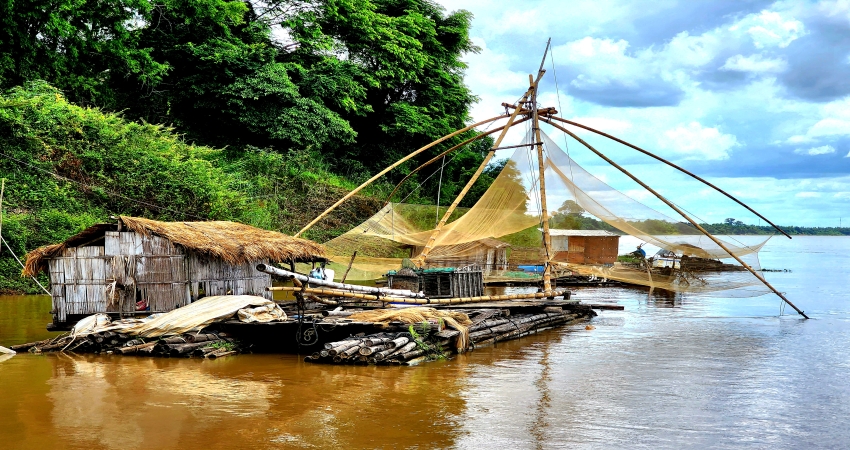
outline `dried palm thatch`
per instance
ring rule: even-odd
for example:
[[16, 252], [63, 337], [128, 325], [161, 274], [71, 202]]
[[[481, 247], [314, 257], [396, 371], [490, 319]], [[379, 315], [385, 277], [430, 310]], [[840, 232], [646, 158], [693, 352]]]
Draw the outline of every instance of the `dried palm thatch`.
[[349, 316], [349, 320], [379, 323], [388, 323], [392, 321], [397, 321], [410, 324], [423, 322], [429, 319], [440, 319], [444, 321], [446, 325], [461, 332], [457, 344], [459, 352], [467, 349], [469, 344], [469, 338], [468, 327], [473, 323], [465, 313], [445, 310], [439, 310], [428, 307], [410, 307], [408, 308], [386, 309], [358, 312]]
[[[229, 221], [189, 222], [165, 222], [135, 217], [121, 216], [119, 219], [126, 228], [144, 236], [157, 235], [183, 247], [187, 250], [222, 260], [233, 265], [255, 262], [266, 259], [274, 261], [311, 261], [325, 257], [324, 247], [312, 241]], [[45, 246], [28, 253], [23, 275], [32, 276], [47, 269], [47, 259], [60, 253], [67, 248], [83, 245], [111, 230], [116, 230], [115, 225], [107, 224], [99, 224], [85, 230], [62, 243]]]

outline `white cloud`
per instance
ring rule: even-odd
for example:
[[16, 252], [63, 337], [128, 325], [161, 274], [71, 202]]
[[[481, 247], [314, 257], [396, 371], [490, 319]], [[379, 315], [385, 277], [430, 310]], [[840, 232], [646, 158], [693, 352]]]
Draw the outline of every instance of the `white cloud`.
[[634, 85], [636, 81], [636, 74], [647, 71], [641, 69], [641, 63], [638, 58], [625, 54], [630, 44], [624, 40], [601, 39], [590, 37], [585, 37], [554, 48], [552, 53], [563, 55], [559, 59], [579, 67], [581, 72], [569, 83], [574, 87], [581, 89], [591, 89], [605, 87], [615, 81], [619, 81]]
[[[633, 125], [630, 121], [604, 117], [578, 117], [570, 119], [570, 120], [610, 134], [617, 134], [632, 129]], [[579, 129], [580, 132], [585, 130]]]
[[757, 48], [763, 48], [777, 46], [781, 48], [787, 47], [793, 41], [806, 34], [804, 23], [792, 18], [785, 19], [779, 12], [766, 10], [758, 14], [752, 14], [748, 16], [740, 22], [729, 28], [734, 31], [744, 28], [751, 38], [754, 46]]
[[682, 125], [664, 132], [663, 138], [659, 139], [659, 148], [670, 150], [685, 157], [684, 159], [701, 160], [724, 160], [729, 158], [729, 150], [738, 145], [737, 138], [733, 135], [721, 133], [717, 128], [705, 127], [695, 121], [686, 125]]
[[830, 102], [816, 109], [816, 113], [813, 119], [814, 123], [810, 125], [804, 134], [797, 134], [787, 138], [786, 142], [790, 144], [812, 143], [824, 138], [831, 138], [850, 135], [850, 98], [845, 98]]
[[727, 59], [724, 65], [718, 69], [728, 71], [734, 71], [758, 73], [776, 73], [784, 71], [787, 67], [787, 61], [780, 59], [770, 59], [757, 54], [746, 57], [740, 54]]
[[804, 192], [798, 192], [795, 196], [795, 197], [800, 198], [818, 198], [822, 195], [820, 193], [816, 192], [806, 191], [802, 191]]
[[822, 145], [824, 146], [815, 147], [806, 149], [800, 148], [794, 150], [794, 154], [807, 155], [819, 155], [835, 153], [835, 148], [829, 145]]

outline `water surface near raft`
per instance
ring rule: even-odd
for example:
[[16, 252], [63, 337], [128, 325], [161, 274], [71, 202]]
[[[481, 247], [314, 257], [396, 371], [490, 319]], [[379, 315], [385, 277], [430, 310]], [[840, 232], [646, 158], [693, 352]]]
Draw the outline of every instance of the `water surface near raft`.
[[[0, 441], [5, 448], [357, 448], [684, 448], [846, 447], [850, 441], [850, 319], [850, 238], [800, 237], [793, 240], [774, 238], [762, 253], [762, 267], [793, 270], [788, 273], [766, 273], [767, 278], [815, 319], [803, 322], [789, 312], [778, 318], [779, 300], [775, 297], [722, 299], [669, 295], [637, 289], [580, 289], [573, 297], [593, 302], [612, 300], [626, 306], [626, 311], [602, 311], [589, 332], [582, 326], [554, 330], [439, 362], [412, 367], [336, 366], [308, 364], [295, 355], [242, 355], [217, 361], [88, 355], [19, 355], [0, 363]], [[43, 327], [49, 320], [50, 299], [42, 296], [0, 296], [0, 346], [50, 337]]]

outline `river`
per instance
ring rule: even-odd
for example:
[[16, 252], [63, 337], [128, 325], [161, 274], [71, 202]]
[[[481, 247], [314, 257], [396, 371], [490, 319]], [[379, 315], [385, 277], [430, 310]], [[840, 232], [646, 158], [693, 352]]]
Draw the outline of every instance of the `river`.
[[[94, 449], [372, 448], [847, 448], [850, 444], [850, 379], [850, 238], [836, 237], [773, 238], [760, 254], [763, 268], [791, 270], [765, 276], [813, 319], [803, 321], [789, 307], [781, 317], [778, 297], [730, 298], [671, 295], [639, 289], [579, 289], [573, 298], [591, 301], [617, 301], [626, 311], [602, 311], [588, 331], [583, 325], [559, 329], [419, 367], [378, 367], [312, 365], [290, 355], [246, 355], [218, 360], [166, 359], [87, 355], [18, 355], [0, 362], [0, 441], [5, 449]], [[42, 296], [0, 296], [0, 344], [6, 346], [47, 337], [49, 298]]]

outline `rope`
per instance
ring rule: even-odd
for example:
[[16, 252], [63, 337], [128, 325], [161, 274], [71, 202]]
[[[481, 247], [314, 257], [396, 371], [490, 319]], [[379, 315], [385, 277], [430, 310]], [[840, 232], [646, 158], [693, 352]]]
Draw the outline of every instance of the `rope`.
[[[6, 246], [6, 247], [10, 252], [14, 258], [19, 264], [23, 269], [25, 266], [16, 255], [9, 245], [7, 241], [0, 235], [0, 239]], [[50, 291], [48, 291], [33, 275], [32, 279], [47, 295], [51, 295]]]
[[82, 186], [91, 189], [96, 188], [102, 190], [108, 195], [120, 198], [137, 204], [144, 205], [149, 207], [179, 214], [204, 221], [208, 219], [185, 212], [131, 198], [106, 189], [100, 186], [92, 185], [59, 175], [49, 170], [43, 169], [0, 152], [1, 155], [11, 160], [40, 172], [48, 174], [56, 178]]

